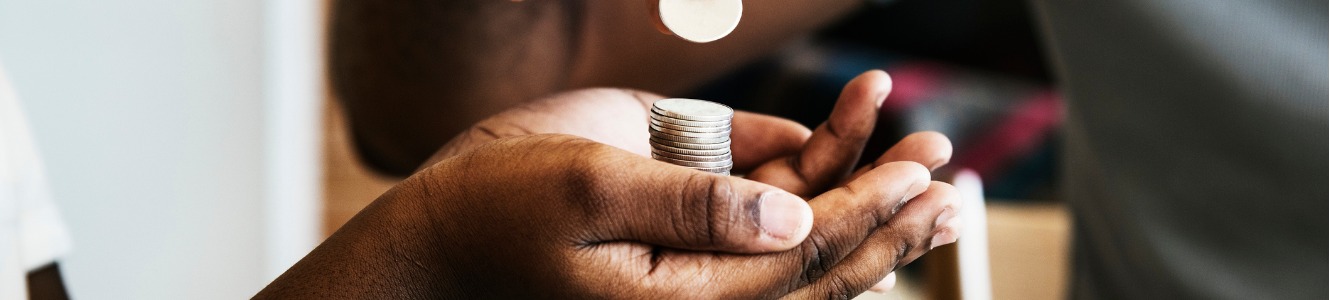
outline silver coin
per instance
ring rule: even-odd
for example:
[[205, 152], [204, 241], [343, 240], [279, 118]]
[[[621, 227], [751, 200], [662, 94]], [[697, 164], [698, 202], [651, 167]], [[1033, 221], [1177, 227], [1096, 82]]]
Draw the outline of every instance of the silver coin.
[[734, 162], [728, 160], [716, 162], [699, 162], [680, 160], [672, 158], [660, 156], [653, 153], [652, 157], [659, 161], [665, 162], [679, 166], [698, 168], [713, 168], [732, 167]]
[[719, 155], [690, 155], [674, 153], [657, 149], [653, 149], [651, 154], [679, 160], [697, 162], [711, 162], [732, 161], [732, 156], [729, 152]]
[[714, 156], [728, 154], [732, 151], [728, 147], [717, 149], [705, 150], [707, 149], [689, 149], [673, 147], [657, 143], [651, 143], [653, 150], [657, 150], [680, 154], [704, 156]]
[[691, 143], [660, 139], [653, 136], [649, 140], [651, 144], [669, 146], [669, 147], [686, 149], [697, 150], [706, 150], [729, 149], [730, 141], [727, 141], [719, 143]]
[[660, 0], [654, 11], [657, 12], [662, 24], [674, 35], [689, 41], [697, 43], [704, 43], [714, 41], [726, 36], [736, 28], [741, 18], [743, 7], [741, 0], [707, 1], [679, 0]]
[[679, 119], [661, 115], [657, 113], [653, 110], [649, 115], [651, 120], [659, 121], [660, 122], [685, 126], [698, 127], [706, 127], [710, 128], [713, 127], [730, 126], [730, 120], [720, 121], [692, 121]]
[[664, 116], [692, 121], [727, 121], [733, 118], [734, 112], [732, 108], [721, 104], [709, 101], [692, 99], [672, 98], [655, 101], [653, 104], [652, 110]]
[[650, 124], [657, 127], [680, 131], [705, 133], [724, 132], [729, 132], [732, 127], [728, 124], [717, 126], [706, 127], [681, 125], [669, 123], [657, 120], [653, 118], [649, 118]]
[[675, 130], [661, 127], [649, 124], [649, 128], [658, 132], [678, 136], [684, 137], [707, 138], [712, 138], [729, 137], [731, 132], [730, 131], [712, 132], [694, 132]]
[[660, 139], [679, 142], [697, 144], [706, 144], [727, 143], [731, 140], [728, 136], [712, 138], [707, 138], [685, 137], [673, 135], [649, 129], [650, 136]]
[[706, 172], [715, 173], [719, 174], [730, 175], [730, 174], [732, 170], [732, 166], [728, 167], [712, 168], [692, 168], [694, 169]]
[[667, 118], [678, 119], [678, 120], [696, 122], [714, 122], [712, 123], [728, 122], [732, 121], [732, 117], [726, 117], [722, 118], [718, 117], [700, 117], [702, 119], [707, 119], [705, 120], [694, 120], [699, 118], [699, 117], [685, 116], [681, 116], [681, 114], [675, 113], [670, 113], [662, 109], [652, 107], [650, 110], [651, 114]]

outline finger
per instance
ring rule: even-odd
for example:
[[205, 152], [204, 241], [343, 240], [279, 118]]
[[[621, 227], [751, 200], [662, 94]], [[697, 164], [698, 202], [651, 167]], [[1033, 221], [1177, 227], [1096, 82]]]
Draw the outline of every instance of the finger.
[[891, 80], [885, 72], [874, 70], [860, 75], [847, 84], [835, 106], [829, 119], [815, 130], [800, 153], [790, 160], [773, 162], [754, 171], [749, 177], [755, 180], [771, 183], [799, 195], [810, 196], [820, 192], [841, 181], [849, 175], [860, 156], [864, 145], [871, 135], [876, 122], [878, 109], [891, 89]]
[[[812, 231], [796, 249], [771, 255], [747, 256], [722, 256], [693, 252], [667, 251], [661, 255], [665, 260], [660, 264], [675, 266], [666, 270], [671, 274], [705, 274], [711, 285], [741, 288], [736, 290], [751, 295], [784, 294], [808, 283], [823, 275], [876, 229], [886, 223], [903, 202], [924, 192], [929, 185], [929, 174], [923, 166], [907, 161], [885, 165], [868, 173], [864, 177], [809, 201], [815, 217]], [[718, 273], [718, 270], [739, 270], [740, 274]], [[791, 282], [802, 278], [810, 278], [806, 281]]]
[[872, 168], [891, 162], [902, 161], [911, 161], [921, 164], [931, 170], [935, 170], [949, 162], [953, 151], [951, 142], [945, 135], [932, 131], [912, 133], [903, 138], [872, 163], [859, 169], [850, 179], [856, 178]]
[[731, 148], [736, 173], [745, 173], [765, 162], [796, 154], [808, 139], [811, 131], [796, 122], [782, 118], [749, 112], [736, 111], [732, 124], [731, 138], [733, 142]]
[[965, 216], [970, 214], [965, 211], [967, 204], [978, 205], [978, 209], [983, 209], [982, 205], [983, 201], [982, 182], [977, 172], [970, 169], [961, 169], [953, 175], [951, 182], [959, 196], [959, 200], [955, 204], [956, 211], [953, 215], [939, 220], [942, 224], [937, 231], [951, 233], [951, 236], [945, 236], [939, 237], [935, 244], [940, 242], [947, 243], [954, 242], [958, 237], [963, 235], [967, 219]]
[[939, 245], [932, 244], [935, 237], [935, 224], [944, 211], [952, 209], [959, 196], [950, 185], [934, 181], [925, 192], [912, 200], [884, 226], [878, 229], [849, 255], [826, 274], [809, 285], [799, 289], [790, 294], [790, 298], [797, 299], [822, 298], [850, 298], [856, 296], [883, 280], [889, 273], [921, 256], [929, 249]]
[[[933, 181], [926, 192], [922, 194], [914, 201], [904, 207], [900, 213], [901, 216], [917, 217], [922, 219], [926, 219], [933, 230], [933, 237], [942, 234], [939, 230], [948, 218], [958, 215], [961, 195], [954, 186], [943, 182]], [[954, 242], [953, 240], [945, 243], [930, 243], [921, 248], [913, 249], [912, 255], [908, 255], [896, 265], [897, 268], [908, 264], [928, 250]], [[909, 227], [895, 228], [897, 236], [907, 232]], [[900, 222], [913, 222], [905, 219]], [[954, 218], [950, 220], [959, 220]], [[922, 226], [918, 228], [926, 228]]]
[[959, 237], [963, 235], [963, 231], [965, 224], [965, 218], [954, 218], [941, 222], [935, 229], [934, 237], [931, 243], [934, 248], [945, 245], [957, 242]]
[[740, 178], [703, 172], [672, 165], [636, 155], [608, 146], [603, 146], [593, 151], [583, 151], [581, 155], [595, 161], [587, 164], [594, 166], [580, 171], [589, 183], [586, 188], [598, 202], [592, 229], [599, 242], [614, 241], [633, 241], [670, 248], [738, 253], [760, 253], [786, 250], [795, 247], [805, 239], [813, 223], [812, 212], [806, 201], [799, 197], [769, 185]]
[[892, 272], [887, 275], [884, 279], [869, 289], [869, 291], [880, 293], [884, 293], [888, 292], [893, 289], [896, 284], [897, 278], [896, 273]]
[[897, 162], [884, 165], [869, 172], [862, 177], [848, 183], [844, 187], [832, 190], [810, 201], [815, 216], [814, 227], [803, 247], [808, 257], [804, 257], [808, 262], [803, 274], [809, 278], [818, 278], [825, 274], [877, 228], [887, 223], [907, 203], [925, 191], [929, 187], [930, 174], [923, 166], [910, 162]]

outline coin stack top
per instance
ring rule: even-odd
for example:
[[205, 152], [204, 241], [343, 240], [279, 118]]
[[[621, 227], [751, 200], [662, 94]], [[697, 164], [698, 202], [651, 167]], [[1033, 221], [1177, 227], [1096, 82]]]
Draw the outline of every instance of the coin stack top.
[[660, 161], [704, 171], [728, 175], [733, 166], [730, 145], [731, 122], [734, 112], [730, 107], [713, 102], [702, 100], [672, 98], [655, 101], [651, 109], [649, 124], [650, 142], [652, 149], [652, 157]]

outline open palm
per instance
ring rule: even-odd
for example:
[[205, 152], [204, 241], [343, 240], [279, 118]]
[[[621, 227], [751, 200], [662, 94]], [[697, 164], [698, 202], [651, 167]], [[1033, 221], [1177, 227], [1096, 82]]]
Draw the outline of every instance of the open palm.
[[[750, 112], [736, 111], [732, 124], [732, 148], [736, 174], [746, 174], [749, 179], [774, 185], [798, 195], [809, 198], [838, 186], [879, 165], [896, 161], [912, 161], [934, 169], [946, 163], [951, 155], [951, 143], [941, 134], [929, 132], [910, 135], [886, 152], [871, 165], [854, 169], [876, 122], [878, 108], [891, 89], [890, 78], [882, 71], [869, 71], [847, 84], [829, 119], [814, 131], [789, 120]], [[426, 165], [467, 151], [487, 142], [501, 138], [542, 133], [558, 133], [579, 136], [649, 157], [648, 112], [652, 103], [665, 97], [645, 92], [625, 89], [600, 88], [579, 90], [557, 94], [516, 107], [481, 121], [446, 144]]]

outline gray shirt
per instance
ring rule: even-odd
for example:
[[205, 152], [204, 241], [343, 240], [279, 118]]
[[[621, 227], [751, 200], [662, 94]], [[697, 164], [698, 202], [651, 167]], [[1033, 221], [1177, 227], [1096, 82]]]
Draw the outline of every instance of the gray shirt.
[[1074, 279], [1071, 294], [1076, 299], [1323, 299], [1327, 296], [1327, 1], [1145, 0], [1082, 1], [1077, 0], [1034, 0], [1067, 98], [1064, 186], [1075, 217]]

